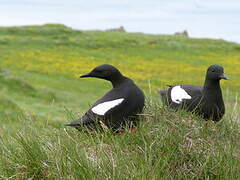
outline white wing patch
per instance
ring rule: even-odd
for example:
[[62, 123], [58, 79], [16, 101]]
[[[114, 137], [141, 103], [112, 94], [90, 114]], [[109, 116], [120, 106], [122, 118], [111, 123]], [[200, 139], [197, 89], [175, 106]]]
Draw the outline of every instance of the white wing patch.
[[100, 115], [105, 115], [106, 112], [118, 105], [124, 100], [124, 98], [120, 98], [120, 99], [113, 100], [111, 101], [107, 101], [103, 103], [101, 103], [97, 105], [91, 109], [95, 114]]
[[171, 97], [172, 101], [178, 104], [179, 104], [181, 103], [183, 99], [191, 99], [191, 96], [183, 89], [179, 86], [176, 86], [172, 88], [171, 93]]

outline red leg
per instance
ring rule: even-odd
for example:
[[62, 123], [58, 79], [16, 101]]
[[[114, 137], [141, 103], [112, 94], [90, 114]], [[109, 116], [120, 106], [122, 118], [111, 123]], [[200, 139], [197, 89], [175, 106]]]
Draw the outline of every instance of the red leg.
[[121, 135], [125, 135], [127, 133], [124, 131], [120, 131], [116, 134]]
[[137, 132], [137, 128], [131, 128], [129, 132], [130, 133], [136, 133]]

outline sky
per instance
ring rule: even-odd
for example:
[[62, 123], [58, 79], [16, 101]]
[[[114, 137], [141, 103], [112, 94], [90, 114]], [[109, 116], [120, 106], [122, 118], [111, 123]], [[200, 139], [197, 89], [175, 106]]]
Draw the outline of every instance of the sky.
[[75, 29], [86, 30], [98, 29], [103, 30], [123, 26], [129, 32], [140, 32], [154, 34], [172, 34], [175, 32], [182, 31], [186, 29], [191, 37], [223, 39], [234, 42], [240, 43], [240, 0], [0, 0], [0, 26], [40, 25], [48, 23], [57, 23], [64, 24]]

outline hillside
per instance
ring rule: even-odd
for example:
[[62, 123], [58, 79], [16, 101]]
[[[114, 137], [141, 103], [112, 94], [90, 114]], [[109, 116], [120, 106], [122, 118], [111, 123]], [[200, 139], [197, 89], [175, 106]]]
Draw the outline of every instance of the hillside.
[[[236, 179], [240, 177], [239, 140], [240, 136], [238, 99], [240, 84], [239, 78], [240, 74], [240, 45], [222, 40], [204, 39], [195, 39], [178, 36], [162, 35], [152, 35], [137, 33], [90, 31], [74, 30], [63, 25], [56, 25], [48, 24], [41, 26], [11, 27], [0, 27], [0, 120], [2, 124], [0, 128], [1, 145], [0, 152], [0, 179], [25, 179], [30, 177], [56, 179], [62, 178], [73, 179], [97, 179], [140, 179], [158, 179], [162, 176], [166, 179], [187, 178], [206, 179]], [[148, 100], [139, 133], [121, 137], [113, 135], [108, 132], [100, 134], [81, 134], [72, 129], [65, 128], [66, 123], [78, 117], [98, 98], [111, 87], [110, 83], [97, 79], [78, 79], [79, 75], [86, 73], [96, 66], [104, 63], [108, 63], [116, 66], [127, 76], [132, 78], [144, 91]], [[193, 84], [200, 85], [204, 82], [206, 68], [213, 63], [223, 65], [230, 80], [221, 82], [227, 110], [223, 120], [219, 123], [205, 122], [196, 116], [183, 112], [172, 112], [162, 107], [161, 102], [156, 92], [156, 88], [165, 88], [170, 84]]]

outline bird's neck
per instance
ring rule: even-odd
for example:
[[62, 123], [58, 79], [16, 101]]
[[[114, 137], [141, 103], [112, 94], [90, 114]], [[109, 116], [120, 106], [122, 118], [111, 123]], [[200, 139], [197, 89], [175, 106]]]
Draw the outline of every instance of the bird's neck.
[[208, 99], [210, 100], [211, 98], [211, 100], [215, 99], [222, 100], [222, 94], [220, 86], [220, 81], [218, 80], [212, 80], [206, 79], [204, 85], [203, 92], [203, 96]]
[[113, 88], [115, 88], [119, 86], [121, 84], [128, 79], [127, 77], [120, 75], [122, 76], [117, 76], [114, 78], [113, 78], [110, 80], [112, 84]]

